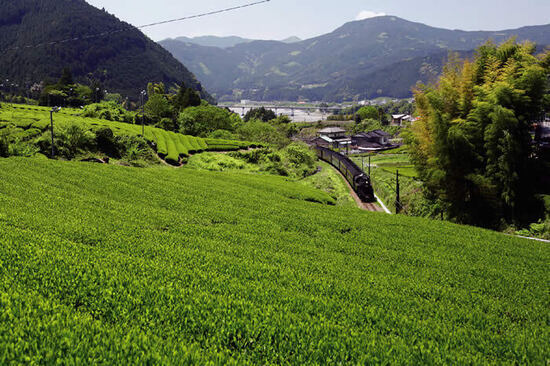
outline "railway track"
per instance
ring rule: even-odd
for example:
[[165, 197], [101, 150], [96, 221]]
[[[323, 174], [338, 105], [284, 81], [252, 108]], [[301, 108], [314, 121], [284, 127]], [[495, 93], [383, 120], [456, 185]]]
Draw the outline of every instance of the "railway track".
[[344, 175], [337, 169], [333, 166], [334, 165], [329, 164], [331, 168], [335, 170], [343, 179], [345, 182], [352, 197], [360, 209], [373, 212], [385, 212], [377, 203], [371, 202], [364, 202], [357, 194], [353, 188], [349, 183]]

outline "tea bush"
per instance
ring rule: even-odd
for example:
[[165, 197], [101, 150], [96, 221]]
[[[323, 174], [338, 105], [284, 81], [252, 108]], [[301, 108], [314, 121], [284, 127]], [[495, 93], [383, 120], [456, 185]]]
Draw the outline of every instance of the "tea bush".
[[324, 193], [278, 177], [239, 173], [198, 171], [188, 168], [172, 169], [162, 166], [146, 169], [23, 158], [0, 159], [0, 364], [497, 364], [544, 364], [550, 359], [548, 313], [548, 267], [550, 252], [548, 245], [476, 228], [417, 218], [366, 212], [353, 208], [331, 206], [335, 201]]

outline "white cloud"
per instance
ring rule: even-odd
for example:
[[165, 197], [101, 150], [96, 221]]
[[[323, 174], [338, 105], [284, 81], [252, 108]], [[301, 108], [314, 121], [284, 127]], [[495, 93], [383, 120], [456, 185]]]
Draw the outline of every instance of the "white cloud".
[[362, 20], [376, 17], [385, 16], [387, 15], [383, 12], [379, 13], [373, 11], [363, 10], [357, 15], [356, 20]]

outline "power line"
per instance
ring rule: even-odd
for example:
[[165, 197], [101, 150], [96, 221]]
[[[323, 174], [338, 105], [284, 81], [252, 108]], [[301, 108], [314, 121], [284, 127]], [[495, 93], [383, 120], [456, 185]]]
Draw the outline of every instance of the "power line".
[[160, 25], [176, 22], [197, 18], [209, 16], [222, 13], [228, 12], [245, 8], [269, 2], [270, 0], [264, 0], [242, 5], [224, 9], [200, 14], [196, 15], [189, 16], [181, 18], [164, 21], [143, 25], [136, 28], [141, 29], [155, 26]]
[[35, 48], [71, 42], [76, 41], [102, 37], [118, 33], [126, 32], [138, 29], [142, 29], [172, 23], [193, 19], [205, 17], [237, 10], [250, 7], [269, 2], [270, 0], [263, 0], [227, 8], [208, 12], [184, 17], [180, 18], [157, 22], [134, 27], [133, 26], [121, 29], [88, 35], [79, 37], [69, 38], [57, 41], [39, 43], [39, 44], [23, 46], [18, 46], [4, 50], [7, 51]]

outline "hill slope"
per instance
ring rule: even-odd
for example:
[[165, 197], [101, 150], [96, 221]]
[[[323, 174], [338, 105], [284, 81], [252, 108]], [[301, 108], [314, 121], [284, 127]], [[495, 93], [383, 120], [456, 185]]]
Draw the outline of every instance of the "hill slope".
[[549, 337], [547, 276], [550, 253], [548, 246], [487, 231], [444, 223], [331, 207], [312, 202], [320, 193], [277, 177], [204, 172], [187, 169], [141, 169], [26, 159], [0, 159], [0, 363], [68, 363], [75, 360], [89, 364], [177, 364], [194, 363], [279, 364], [363, 364], [367, 363], [416, 364], [544, 363], [550, 356], [547, 341]]
[[[255, 40], [248, 39], [236, 36], [218, 37], [220, 36], [200, 36], [191, 38], [187, 37], [178, 37], [172, 40], [208, 47], [229, 48], [244, 43], [249, 43]], [[287, 43], [294, 43], [299, 42], [302, 40], [295, 36], [284, 39], [280, 42]]]
[[[418, 81], [428, 82], [433, 76], [431, 72], [425, 73], [427, 69], [439, 71], [449, 50], [470, 52], [490, 38], [499, 43], [515, 35], [520, 40], [530, 40], [542, 45], [550, 44], [550, 25], [529, 27], [497, 32], [470, 32], [435, 28], [391, 16], [386, 16], [348, 23], [329, 34], [299, 42], [290, 44], [274, 41], [254, 41], [223, 50], [202, 47], [172, 40], [162, 41], [162, 45], [190, 68], [219, 99], [248, 99], [267, 100], [296, 99], [300, 97], [317, 100], [338, 101], [357, 97], [362, 99], [382, 96], [407, 97], [411, 95], [410, 88]], [[379, 71], [392, 69], [390, 74], [403, 75], [404, 81], [378, 77]], [[363, 80], [358, 86], [356, 80]]]
[[[108, 127], [116, 137], [137, 137], [144, 133], [143, 137], [149, 146], [153, 146], [158, 156], [170, 164], [177, 165], [191, 154], [207, 151], [229, 151], [250, 148], [258, 145], [248, 142], [223, 140], [188, 136], [147, 125], [142, 129], [141, 125], [106, 120], [98, 118], [81, 117], [82, 111], [78, 109], [64, 109], [55, 115], [54, 135], [73, 126], [78, 126], [84, 130], [95, 132]], [[0, 108], [0, 138], [5, 137], [12, 141], [19, 140], [32, 142], [41, 137], [48, 141], [50, 136], [50, 108], [26, 105], [4, 104]], [[46, 150], [50, 151], [49, 143]]]
[[[184, 81], [188, 85], [202, 92], [202, 87], [193, 74], [161, 47], [131, 25], [122, 22], [112, 15], [88, 5], [84, 0], [43, 0], [38, 2], [33, 0], [0, 0], [0, 48], [2, 52], [0, 59], [0, 77], [17, 83], [26, 88], [47, 78], [58, 78], [63, 68], [70, 67], [77, 80], [87, 84], [88, 77], [100, 78], [107, 90], [135, 97], [145, 88], [148, 82], [163, 82], [170, 85]], [[38, 47], [24, 48], [27, 46], [115, 31], [121, 29], [130, 29], [125, 32]], [[207, 97], [207, 93], [203, 91], [203, 97]]]
[[226, 48], [233, 47], [239, 44], [243, 43], [247, 43], [253, 41], [250, 39], [246, 39], [241, 37], [235, 36], [220, 37], [214, 36], [201, 36], [197, 37], [190, 38], [186, 37], [179, 37], [174, 39], [181, 42], [196, 44], [202, 46], [209, 47], [213, 47]]

